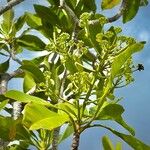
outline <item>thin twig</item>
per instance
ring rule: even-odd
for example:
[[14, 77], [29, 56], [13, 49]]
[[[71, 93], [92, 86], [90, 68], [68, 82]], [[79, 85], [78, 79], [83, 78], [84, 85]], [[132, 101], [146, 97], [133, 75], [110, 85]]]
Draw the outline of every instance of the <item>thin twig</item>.
[[[118, 12], [112, 17], [111, 17], [107, 19], [107, 23], [110, 23], [116, 21], [122, 16], [123, 12], [126, 8], [127, 2], [127, 0], [123, 0]], [[94, 19], [96, 20], [91, 20], [89, 23], [93, 25], [99, 23], [99, 19]]]
[[18, 69], [9, 74], [10, 75], [10, 79], [11, 79], [18, 76], [19, 75], [23, 74], [24, 73], [22, 69]]
[[0, 8], [0, 16], [4, 13], [9, 10], [13, 7], [19, 4], [25, 0], [10, 0], [12, 1], [8, 2], [5, 6]]
[[123, 0], [120, 8], [116, 15], [115, 15], [112, 17], [108, 18], [108, 22], [110, 23], [115, 21], [119, 19], [122, 15], [124, 10], [126, 9], [127, 1], [128, 0]]

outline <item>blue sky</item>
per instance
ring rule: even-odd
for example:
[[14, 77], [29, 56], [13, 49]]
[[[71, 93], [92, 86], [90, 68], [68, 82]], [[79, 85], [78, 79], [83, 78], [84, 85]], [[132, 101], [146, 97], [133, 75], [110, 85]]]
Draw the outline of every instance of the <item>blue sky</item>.
[[[142, 63], [146, 69], [141, 72], [137, 72], [134, 74], [135, 82], [129, 86], [116, 91], [116, 95], [125, 98], [121, 102], [125, 109], [124, 117], [127, 122], [128, 123], [135, 128], [136, 132], [136, 137], [144, 141], [145, 143], [150, 144], [150, 88], [150, 35], [150, 5], [147, 7], [141, 7], [137, 15], [131, 22], [122, 25], [121, 19], [112, 24], [116, 26], [121, 26], [123, 29], [123, 33], [126, 35], [132, 36], [139, 40], [143, 40], [147, 41], [144, 50], [140, 53], [136, 54], [134, 57], [136, 63]], [[80, 146], [79, 150], [95, 150], [102, 149], [101, 142], [101, 137], [106, 134], [115, 142], [121, 140], [105, 130], [96, 128], [98, 129], [90, 129], [86, 131], [81, 137]], [[33, 11], [32, 3], [45, 3], [46, 0], [26, 0], [25, 2], [16, 7], [17, 15], [23, 14], [24, 11]], [[22, 88], [20, 82], [22, 82], [18, 79], [16, 84], [16, 79], [9, 82], [9, 88], [12, 89], [16, 88], [21, 89]], [[70, 150], [71, 138], [60, 144], [60, 150]], [[112, 16], [118, 9], [117, 7], [112, 11], [108, 10], [103, 12], [100, 10], [98, 10], [99, 13], [103, 13], [107, 16]], [[30, 58], [35, 54], [25, 51], [24, 55], [19, 56], [21, 57]], [[115, 124], [113, 125], [108, 122], [109, 125], [111, 125], [117, 129], [120, 129], [120, 131], [124, 131], [122, 128]], [[123, 149], [128, 150], [132, 149], [125, 144], [123, 144]], [[17, 66], [14, 64], [12, 64], [11, 71]], [[100, 0], [97, 0], [98, 7], [100, 8]], [[0, 0], [0, 5], [4, 4], [4, 0]]]

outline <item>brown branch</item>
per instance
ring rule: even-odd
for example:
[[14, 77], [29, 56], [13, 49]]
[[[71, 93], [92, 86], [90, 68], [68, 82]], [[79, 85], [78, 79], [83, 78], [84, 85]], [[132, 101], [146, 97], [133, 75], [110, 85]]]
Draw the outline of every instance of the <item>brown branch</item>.
[[[5, 94], [7, 91], [8, 82], [10, 78], [10, 75], [7, 73], [0, 73], [0, 94]], [[9, 142], [6, 142], [2, 139], [0, 139], [0, 149], [6, 149], [7, 146]]]
[[78, 150], [80, 138], [80, 133], [77, 132], [73, 134], [73, 139], [72, 143], [71, 150]]
[[8, 2], [5, 6], [0, 8], [0, 16], [4, 13], [9, 10], [13, 7], [19, 4], [25, 0], [10, 0], [12, 1]]
[[126, 9], [127, 1], [128, 0], [123, 0], [120, 8], [116, 15], [115, 15], [112, 17], [108, 18], [108, 22], [110, 23], [115, 21], [119, 19], [122, 15], [124, 10]]
[[18, 64], [22, 65], [22, 61], [17, 58], [14, 53], [15, 52], [11, 52], [11, 56], [12, 60], [16, 61]]
[[[126, 8], [127, 2], [127, 0], [123, 0], [119, 10], [116, 15], [112, 16], [114, 17], [107, 18], [107, 23], [110, 23], [116, 21], [122, 16], [123, 12]], [[89, 21], [90, 22], [88, 23], [93, 25], [99, 23], [99, 19], [97, 19]]]
[[0, 76], [0, 94], [5, 94], [5, 93], [7, 90], [8, 82], [10, 79], [10, 75], [7, 73], [1, 73]]
[[13, 72], [9, 74], [10, 78], [9, 80], [20, 75], [24, 73], [22, 69], [18, 69]]

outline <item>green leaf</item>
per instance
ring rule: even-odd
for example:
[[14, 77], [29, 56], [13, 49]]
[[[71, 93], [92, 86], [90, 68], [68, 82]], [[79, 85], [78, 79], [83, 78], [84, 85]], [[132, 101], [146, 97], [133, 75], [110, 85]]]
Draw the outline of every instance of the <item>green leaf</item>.
[[32, 35], [27, 34], [29, 35], [24, 35], [18, 38], [17, 41], [19, 45], [25, 48], [27, 48], [27, 50], [36, 51], [41, 51], [45, 50], [45, 48], [46, 44], [40, 39], [36, 36]]
[[121, 105], [117, 104], [109, 104], [105, 106], [100, 113], [101, 114], [97, 117], [100, 119], [106, 119], [104, 118], [109, 119], [107, 118], [113, 119], [111, 118], [115, 119], [121, 116], [121, 115], [124, 111], [124, 109]]
[[0, 102], [2, 102], [8, 99], [3, 95], [0, 95]]
[[135, 131], [134, 128], [131, 127], [124, 121], [122, 117], [119, 117], [115, 119], [115, 121], [127, 130], [133, 135], [135, 135]]
[[26, 17], [26, 21], [27, 25], [31, 27], [32, 28], [36, 29], [40, 26], [42, 26], [42, 24], [41, 20], [37, 15], [27, 12], [25, 13]]
[[85, 3], [85, 5], [89, 10], [89, 12], [93, 11], [96, 12], [96, 4], [95, 0], [87, 0], [83, 2]]
[[26, 71], [25, 74], [23, 85], [23, 89], [25, 93], [27, 92], [35, 86], [36, 84], [32, 76], [32, 74]]
[[67, 115], [63, 114], [59, 114], [51, 111], [45, 107], [38, 104], [30, 103], [26, 105], [24, 111], [24, 115], [23, 122], [25, 125], [26, 126], [30, 128], [30, 130], [40, 129], [41, 128], [51, 130], [57, 127], [62, 125], [63, 124], [67, 121], [69, 121], [69, 117]]
[[121, 53], [117, 56], [116, 57], [114, 60], [112, 64], [111, 77], [111, 81], [113, 80], [118, 73], [121, 68], [128, 59], [129, 58], [130, 58], [132, 54], [137, 52], [143, 49], [144, 45], [142, 42], [138, 42], [140, 43], [136, 43], [129, 46]]
[[0, 138], [1, 138], [6, 141], [9, 142], [7, 141], [17, 140], [26, 141], [28, 143], [31, 137], [31, 136], [27, 130], [27, 129], [24, 128], [22, 124], [22, 119], [20, 118], [16, 120], [15, 120], [11, 117], [6, 117], [0, 116]]
[[57, 0], [46, 0], [52, 5], [60, 6], [59, 5], [59, 1]]
[[108, 120], [110, 119], [115, 121], [125, 128], [127, 130], [133, 135], [135, 134], [134, 129], [132, 128], [128, 125], [127, 125], [121, 116], [124, 111], [124, 109], [121, 105], [117, 104], [109, 104], [105, 106], [100, 113], [100, 116], [99, 114], [98, 119], [103, 119], [101, 120], [105, 119], [103, 120]]
[[125, 10], [124, 8], [123, 15], [123, 23], [125, 23], [133, 19], [136, 15], [139, 9], [140, 3], [141, 0], [127, 0], [126, 4], [127, 2], [126, 6], [127, 5]]
[[96, 35], [101, 32], [102, 32], [102, 26], [100, 22], [97, 23], [93, 25], [94, 24], [89, 24], [88, 27], [88, 35], [89, 33], [88, 38], [90, 39], [91, 43], [98, 53], [100, 54], [102, 49], [101, 48], [99, 44], [96, 40]]
[[54, 26], [58, 24], [59, 24], [59, 20], [58, 17], [51, 8], [46, 7], [41, 5], [34, 5], [34, 7], [35, 11], [40, 18], [45, 21], [49, 24], [54, 25]]
[[0, 138], [1, 138], [6, 141], [9, 141], [13, 139], [16, 135], [14, 123], [14, 120], [12, 118], [8, 117], [6, 117], [0, 116], [0, 130], [1, 128], [0, 133]]
[[11, 59], [8, 59], [8, 60], [0, 64], [0, 73], [5, 73], [9, 68], [9, 60]]
[[112, 132], [114, 134], [118, 136], [119, 137], [134, 149], [137, 150], [150, 150], [150, 146], [147, 145], [143, 143], [143, 142], [131, 135], [127, 135], [114, 130], [114, 129], [104, 126], [102, 126]]
[[0, 111], [5, 107], [9, 100], [5, 100], [1, 102], [0, 105]]
[[13, 22], [14, 15], [14, 11], [11, 9], [7, 11], [3, 14], [3, 22], [1, 26], [2, 26], [3, 30], [7, 33], [9, 33], [10, 30], [12, 26]]
[[75, 60], [73, 59], [74, 58], [68, 55], [65, 60], [65, 66], [67, 69], [68, 70], [69, 70], [71, 74], [73, 74], [77, 72], [78, 70], [75, 64]]
[[106, 9], [110, 9], [118, 5], [119, 4], [121, 0], [102, 0], [101, 7], [103, 10]]
[[23, 15], [19, 17], [16, 21], [14, 25], [17, 32], [18, 31], [23, 27], [23, 26], [25, 22], [26, 18], [26, 17], [27, 16]]
[[22, 92], [14, 90], [11, 90], [7, 92], [6, 91], [5, 96], [8, 98], [10, 98], [17, 101], [25, 103], [33, 102], [36, 103], [43, 105], [49, 105], [50, 107], [51, 104], [44, 100], [40, 98], [33, 96], [28, 95]]
[[44, 58], [47, 56], [39, 56], [41, 57], [36, 57], [30, 61], [37, 65], [41, 64], [44, 60]]
[[71, 136], [72, 133], [73, 135], [74, 130], [73, 126], [72, 126], [68, 124], [68, 125], [64, 132], [61, 136], [59, 140], [59, 144], [60, 143], [66, 139], [70, 136]]
[[116, 146], [116, 150], [122, 150], [122, 144], [123, 143], [117, 142]]
[[30, 61], [25, 60], [21, 62], [24, 64], [20, 67], [20, 68], [31, 73], [32, 76], [36, 83], [45, 82], [45, 78], [42, 72], [35, 64]]
[[58, 108], [59, 108], [66, 111], [71, 115], [73, 115], [73, 117], [77, 117], [78, 119], [77, 115], [78, 111], [76, 107], [72, 104], [71, 104], [64, 102], [65, 103], [60, 103], [58, 104]]
[[103, 146], [104, 150], [115, 150], [113, 145], [108, 136], [103, 136], [102, 141]]

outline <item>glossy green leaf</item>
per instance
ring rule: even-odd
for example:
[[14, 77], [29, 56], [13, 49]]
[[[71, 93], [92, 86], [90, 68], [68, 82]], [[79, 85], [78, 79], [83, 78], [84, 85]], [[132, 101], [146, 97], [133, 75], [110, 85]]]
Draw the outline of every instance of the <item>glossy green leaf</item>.
[[122, 0], [102, 0], [101, 7], [103, 9], [110, 9], [118, 5], [121, 1]]
[[70, 136], [71, 136], [72, 133], [73, 135], [74, 130], [73, 126], [72, 126], [68, 124], [68, 125], [65, 130], [61, 136], [59, 140], [59, 144], [60, 143], [66, 139]]
[[0, 102], [2, 102], [8, 99], [3, 95], [0, 94]]
[[119, 117], [115, 119], [115, 121], [127, 130], [133, 135], [135, 135], [135, 131], [134, 128], [131, 127], [124, 121], [122, 117]]
[[0, 64], [0, 73], [4, 73], [8, 70], [9, 66], [9, 58], [8, 60]]
[[44, 60], [44, 58], [47, 56], [39, 56], [41, 57], [36, 57], [30, 61], [37, 65], [41, 64]]
[[23, 85], [24, 92], [26, 93], [27, 92], [35, 86], [36, 84], [32, 76], [32, 74], [26, 71], [25, 74]]
[[72, 104], [70, 104], [65, 102], [63, 103], [58, 104], [58, 108], [59, 108], [68, 112], [69, 114], [75, 116], [73, 117], [77, 117], [77, 113], [78, 111], [76, 107]]
[[127, 60], [127, 59], [131, 57], [132, 54], [138, 52], [143, 49], [144, 45], [141, 41], [140, 43], [136, 43], [129, 46], [121, 53], [117, 56], [116, 57], [113, 62], [112, 65], [111, 76], [111, 80], [115, 79], [114, 78], [118, 73], [121, 68]]
[[24, 35], [20, 37], [17, 39], [17, 43], [21, 46], [27, 49], [27, 50], [36, 51], [41, 51], [45, 50], [45, 46], [47, 46], [45, 44], [41, 39], [34, 35], [31, 35], [27, 34], [29, 35]]
[[14, 25], [16, 30], [17, 31], [18, 31], [22, 28], [25, 23], [26, 17], [27, 16], [23, 15], [19, 17], [16, 21]]
[[59, 22], [58, 16], [54, 13], [55, 12], [51, 10], [53, 9], [40, 5], [34, 5], [34, 7], [35, 11], [40, 18], [45, 21], [49, 24], [54, 25], [54, 26], [60, 23]]
[[75, 64], [75, 62], [73, 58], [74, 57], [68, 56], [67, 56], [65, 60], [65, 66], [67, 69], [68, 70], [69, 70], [71, 74], [73, 74], [77, 72], [78, 70]]
[[123, 143], [117, 142], [116, 146], [116, 150], [122, 150], [122, 144]]
[[11, 91], [6, 92], [5, 96], [8, 98], [10, 98], [17, 101], [25, 103], [33, 102], [36, 103], [43, 105], [49, 105], [51, 104], [46, 101], [40, 98], [33, 96], [28, 95], [22, 92], [14, 90], [9, 90]]
[[104, 150], [115, 150], [113, 145], [108, 136], [103, 136], [102, 141], [103, 146]]
[[59, 5], [59, 1], [57, 0], [46, 0], [52, 5], [60, 6]]
[[123, 107], [121, 105], [117, 104], [109, 104], [105, 106], [100, 113], [100, 116], [99, 114], [98, 119], [103, 119], [101, 120], [105, 119], [103, 120], [110, 120], [108, 119], [116, 121], [118, 123], [131, 133], [133, 136], [135, 133], [133, 128], [132, 128], [128, 125], [127, 125], [121, 116], [124, 111]]
[[88, 29], [88, 38], [90, 39], [91, 43], [98, 53], [100, 54], [102, 49], [101, 48], [99, 44], [96, 40], [96, 35], [101, 32], [102, 32], [102, 26], [100, 22], [97, 23], [93, 25], [94, 24], [89, 24]]
[[26, 12], [25, 16], [26, 14], [26, 21], [27, 25], [31, 27], [32, 28], [36, 29], [40, 26], [42, 25], [41, 19], [36, 15], [28, 12]]
[[140, 3], [141, 0], [127, 0], [126, 4], [127, 3], [126, 9], [123, 11], [123, 23], [125, 23], [133, 19], [136, 15], [139, 9]]
[[67, 121], [69, 121], [69, 117], [67, 115], [63, 114], [59, 114], [52, 111], [51, 111], [45, 107], [38, 104], [30, 103], [26, 105], [24, 111], [24, 115], [23, 122], [25, 125], [26, 126], [30, 128], [30, 130], [40, 129], [41, 128], [51, 130], [57, 127], [62, 125], [63, 124]]
[[114, 129], [104, 126], [102, 126], [112, 132], [114, 134], [118, 136], [119, 137], [134, 149], [137, 150], [150, 150], [150, 146], [147, 145], [142, 142], [133, 136], [131, 135], [127, 135], [114, 130]]
[[105, 106], [100, 113], [99, 117], [97, 118], [105, 119], [106, 116], [107, 120], [110, 116], [110, 118], [114, 118], [114, 119], [121, 116], [124, 111], [124, 109], [121, 105], [117, 104], [109, 104]]
[[11, 9], [7, 11], [3, 14], [3, 22], [1, 26], [2, 26], [3, 30], [7, 33], [9, 33], [10, 30], [12, 26], [13, 22], [14, 15], [14, 11]]
[[6, 117], [0, 116], [0, 138], [1, 138], [6, 141], [8, 141], [13, 140], [16, 135], [15, 127], [14, 120], [12, 118], [8, 117]]
[[5, 100], [1, 102], [0, 105], [0, 111], [5, 107], [9, 100]]
[[36, 83], [45, 82], [45, 78], [42, 72], [38, 67], [39, 66], [37, 66], [33, 63], [30, 61], [24, 60], [26, 61], [21, 62], [24, 64], [21, 66], [21, 70], [22, 69], [26, 71], [30, 72], [30, 74], [31, 74], [33, 79], [34, 79]]
[[6, 117], [0, 116], [0, 138], [1, 138], [6, 141], [9, 142], [7, 141], [18, 140], [27, 140], [29, 143], [30, 137], [30, 135], [28, 131], [26, 131], [28, 130], [24, 128], [22, 124], [22, 120], [21, 118], [16, 120], [14, 120], [14, 119], [10, 117]]
[[85, 6], [87, 10], [85, 11], [88, 12], [92, 12], [90, 11], [96, 12], [96, 4], [95, 0], [87, 0], [85, 1], [83, 0]]

